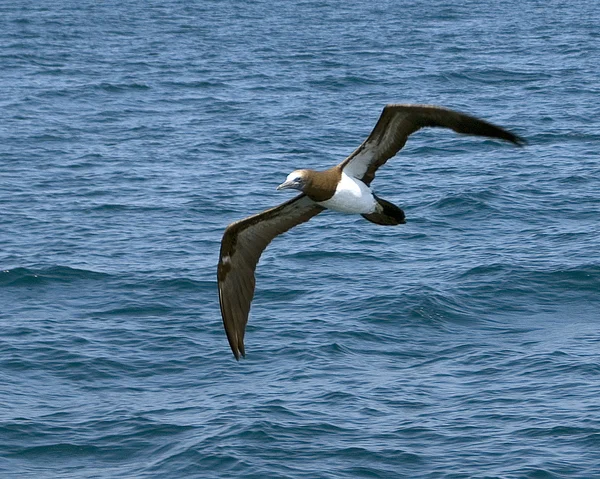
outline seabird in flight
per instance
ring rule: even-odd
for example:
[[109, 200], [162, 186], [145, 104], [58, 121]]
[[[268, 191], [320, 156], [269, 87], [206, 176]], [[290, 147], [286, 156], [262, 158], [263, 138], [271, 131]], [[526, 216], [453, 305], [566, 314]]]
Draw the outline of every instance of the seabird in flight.
[[300, 190], [300, 194], [278, 206], [230, 224], [226, 229], [222, 239], [217, 274], [220, 305], [225, 330], [231, 348], [236, 359], [245, 356], [244, 335], [255, 287], [255, 268], [263, 251], [274, 238], [295, 226], [309, 220], [326, 209], [352, 214], [359, 214], [369, 221], [381, 225], [396, 225], [405, 223], [405, 214], [400, 208], [376, 196], [369, 187], [378, 168], [401, 149], [411, 134], [424, 127], [443, 127], [464, 134], [498, 138], [522, 146], [525, 142], [522, 138], [493, 124], [465, 114], [435, 106], [390, 104], [385, 106], [377, 123], [367, 139], [349, 156], [338, 165], [323, 171], [304, 169], [296, 170], [289, 174], [285, 182], [278, 186], [277, 190], [291, 189]]

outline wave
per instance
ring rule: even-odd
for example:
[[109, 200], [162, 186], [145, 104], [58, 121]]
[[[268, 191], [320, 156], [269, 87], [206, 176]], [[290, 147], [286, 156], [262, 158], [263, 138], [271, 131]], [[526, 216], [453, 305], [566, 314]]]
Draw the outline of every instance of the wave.
[[110, 93], [121, 93], [126, 92], [132, 90], [148, 90], [152, 87], [146, 84], [133, 82], [134, 83], [122, 83], [116, 84], [112, 83], [102, 82], [96, 86], [96, 88]]
[[562, 316], [566, 314], [571, 317], [576, 317], [579, 311], [593, 309], [593, 305], [600, 303], [598, 295], [600, 288], [600, 266], [594, 264], [545, 270], [532, 267], [500, 264], [473, 267], [458, 276], [455, 293], [468, 301], [472, 310], [487, 314], [491, 312], [506, 313], [513, 311], [530, 314], [553, 314], [558, 313]]
[[111, 276], [110, 275], [94, 271], [63, 266], [52, 266], [40, 269], [33, 269], [24, 267], [20, 267], [4, 270], [0, 272], [0, 287], [11, 286], [28, 286], [53, 282], [61, 282], [66, 283], [81, 280], [101, 280]]
[[146, 275], [136, 278], [133, 272], [127, 275], [112, 274], [90, 270], [58, 265], [54, 265], [42, 268], [17, 267], [0, 271], [0, 287], [21, 286], [56, 283], [74, 283], [78, 281], [105, 281], [113, 279], [126, 289], [136, 289], [140, 288], [149, 289], [157, 288], [163, 290], [173, 289], [178, 290], [196, 291], [215, 287], [215, 281], [209, 280], [199, 280], [183, 277], [162, 278], [151, 275]]
[[528, 83], [547, 80], [552, 77], [548, 73], [527, 71], [525, 70], [516, 70], [510, 71], [506, 69], [492, 68], [483, 68], [471, 69], [467, 68], [460, 71], [456, 71], [442, 74], [445, 79], [460, 81], [468, 81], [476, 83], [481, 83], [492, 84], [499, 83], [503, 84], [518, 83]]
[[591, 264], [574, 267], [566, 267], [559, 269], [532, 269], [520, 266], [501, 264], [495, 264], [475, 266], [461, 274], [461, 279], [483, 285], [492, 282], [497, 285], [506, 283], [527, 285], [529, 288], [537, 286], [549, 290], [587, 291], [594, 292], [600, 291], [600, 265]]
[[433, 203], [433, 208], [440, 210], [451, 216], [467, 213], [471, 215], [475, 212], [481, 212], [492, 213], [500, 211], [489, 203], [492, 195], [488, 192], [478, 192], [454, 194], [447, 195], [438, 200]]

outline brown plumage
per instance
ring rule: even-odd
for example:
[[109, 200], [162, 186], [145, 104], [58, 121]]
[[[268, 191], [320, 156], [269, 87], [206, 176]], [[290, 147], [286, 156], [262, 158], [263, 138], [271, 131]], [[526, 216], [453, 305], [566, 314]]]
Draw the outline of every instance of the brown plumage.
[[491, 137], [506, 140], [520, 146], [525, 145], [525, 140], [514, 134], [488, 122], [459, 112], [439, 107], [424, 105], [397, 105], [391, 104], [385, 106], [379, 120], [368, 138], [349, 156], [339, 165], [350, 175], [361, 179], [365, 184], [370, 185], [378, 168], [384, 164], [402, 148], [411, 134], [424, 127], [442, 127], [451, 129], [462, 134]]
[[226, 228], [223, 236], [217, 273], [220, 304], [223, 322], [230, 346], [236, 359], [245, 355], [244, 335], [255, 287], [254, 271], [263, 251], [275, 237], [304, 222], [326, 209], [320, 202], [326, 203], [336, 196], [343, 174], [357, 185], [364, 184], [373, 205], [369, 211], [358, 211], [368, 220], [381, 225], [395, 225], [404, 223], [404, 214], [400, 208], [373, 195], [368, 188], [378, 168], [397, 153], [404, 145], [409, 135], [424, 127], [446, 127], [463, 134], [476, 135], [502, 139], [520, 146], [526, 142], [516, 135], [492, 124], [474, 117], [440, 107], [421, 105], [387, 105], [370, 135], [353, 153], [338, 165], [325, 171], [297, 170], [294, 178], [281, 185], [278, 189], [290, 188], [302, 190], [302, 194], [276, 207], [233, 223]]
[[229, 343], [236, 359], [245, 355], [244, 344], [244, 334], [255, 286], [254, 270], [263, 251], [274, 237], [311, 218], [325, 209], [301, 193], [294, 198], [274, 208], [231, 224], [226, 228], [221, 246], [217, 275], [218, 279], [220, 305], [225, 329]]

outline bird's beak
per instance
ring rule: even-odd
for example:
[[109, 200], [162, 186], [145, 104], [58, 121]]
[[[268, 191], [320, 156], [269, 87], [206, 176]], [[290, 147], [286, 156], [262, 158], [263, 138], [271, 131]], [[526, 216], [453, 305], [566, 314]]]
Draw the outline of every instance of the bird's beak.
[[291, 181], [286, 181], [278, 186], [276, 189], [277, 190], [292, 189], [297, 189], [297, 185], [295, 182]]

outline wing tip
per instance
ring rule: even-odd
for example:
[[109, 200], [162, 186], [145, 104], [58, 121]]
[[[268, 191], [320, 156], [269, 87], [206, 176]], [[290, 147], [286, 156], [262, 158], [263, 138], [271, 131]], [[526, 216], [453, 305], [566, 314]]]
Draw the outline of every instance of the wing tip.
[[524, 138], [510, 131], [503, 129], [499, 127], [495, 127], [501, 131], [496, 135], [492, 136], [484, 135], [490, 137], [495, 137], [502, 140], [510, 142], [516, 146], [521, 148], [527, 145], [528, 141]]
[[243, 338], [241, 338], [235, 333], [227, 328], [225, 328], [226, 333], [230, 348], [237, 362], [239, 362], [240, 358], [245, 358], [245, 349], [243, 341]]
[[524, 138], [518, 135], [514, 134], [513, 135], [513, 139], [511, 140], [516, 146], [520, 147], [524, 147], [528, 145], [528, 141]]
[[240, 355], [238, 351], [232, 349], [233, 354], [235, 359], [239, 362], [240, 358]]
[[235, 339], [230, 336], [230, 332], [226, 327], [227, 338], [232, 352], [237, 362], [241, 358], [245, 358], [245, 350], [243, 340], [238, 340], [237, 337]]
[[245, 351], [242, 349], [240, 350], [232, 348], [232, 351], [235, 358], [239, 363], [241, 357], [245, 359]]

